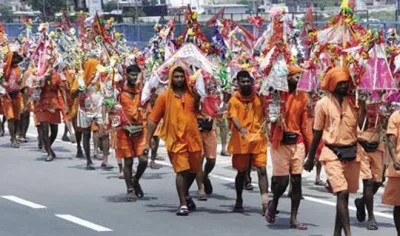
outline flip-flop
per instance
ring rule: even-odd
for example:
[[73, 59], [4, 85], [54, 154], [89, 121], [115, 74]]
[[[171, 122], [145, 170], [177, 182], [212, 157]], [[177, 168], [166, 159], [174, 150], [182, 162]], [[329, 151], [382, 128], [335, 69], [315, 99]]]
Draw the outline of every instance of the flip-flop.
[[205, 193], [208, 195], [212, 194], [213, 190], [213, 189], [210, 179], [209, 180], [208, 175], [203, 181]]
[[369, 221], [368, 224], [367, 229], [370, 230], [378, 230], [379, 227], [378, 226], [376, 221]]
[[265, 218], [266, 221], [271, 224], [274, 223], [275, 223], [276, 217], [276, 213], [272, 213], [271, 209], [270, 211], [270, 206], [272, 202], [271, 200], [270, 200], [267, 205], [267, 209], [266, 213]]
[[189, 210], [187, 206], [180, 206], [176, 213], [177, 216], [188, 216], [189, 214]]
[[308, 229], [307, 225], [300, 223], [294, 225], [290, 225], [290, 228], [300, 230], [306, 230]]
[[365, 206], [360, 198], [356, 198], [354, 202], [357, 209], [356, 213], [357, 219], [360, 222], [364, 222], [366, 217]]

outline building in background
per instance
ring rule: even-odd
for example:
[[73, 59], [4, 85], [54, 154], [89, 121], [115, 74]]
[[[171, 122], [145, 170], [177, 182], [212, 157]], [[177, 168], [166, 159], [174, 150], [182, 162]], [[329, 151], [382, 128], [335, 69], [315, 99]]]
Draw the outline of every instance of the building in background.
[[0, 0], [0, 5], [10, 6], [11, 7], [13, 12], [24, 11], [31, 11], [31, 7], [26, 4], [21, 3], [21, 1], [19, 0]]

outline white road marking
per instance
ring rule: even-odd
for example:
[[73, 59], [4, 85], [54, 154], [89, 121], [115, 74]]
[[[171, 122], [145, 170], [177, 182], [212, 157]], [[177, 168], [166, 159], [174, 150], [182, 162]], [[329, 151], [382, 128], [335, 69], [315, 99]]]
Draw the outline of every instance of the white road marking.
[[82, 219], [68, 214], [55, 214], [55, 216], [68, 221], [88, 228], [99, 232], [108, 232], [113, 231], [113, 230], [93, 223]]
[[47, 207], [45, 206], [31, 202], [15, 196], [7, 195], [9, 196], [0, 196], [3, 198], [12, 201], [16, 203], [30, 207], [34, 209], [43, 209]]
[[[336, 207], [336, 202], [333, 202], [316, 198], [307, 196], [304, 196], [304, 199], [310, 201], [322, 204]], [[235, 179], [230, 177], [223, 176], [215, 174], [210, 174], [211, 177], [229, 182], [235, 182]], [[383, 217], [384, 218], [393, 219], [393, 215], [380, 212], [376, 211], [374, 211], [374, 214], [377, 216]], [[165, 161], [156, 161], [156, 163], [167, 166], [171, 167], [173, 166], [169, 163]], [[356, 208], [352, 206], [349, 206], [349, 209], [355, 211], [356, 211]], [[37, 135], [27, 133], [29, 134], [26, 134], [33, 137], [37, 137]], [[58, 139], [56, 139], [56, 141], [60, 142], [64, 142], [62, 140]], [[68, 144], [76, 146], [76, 144], [68, 143]], [[351, 202], [350, 199], [349, 202]]]

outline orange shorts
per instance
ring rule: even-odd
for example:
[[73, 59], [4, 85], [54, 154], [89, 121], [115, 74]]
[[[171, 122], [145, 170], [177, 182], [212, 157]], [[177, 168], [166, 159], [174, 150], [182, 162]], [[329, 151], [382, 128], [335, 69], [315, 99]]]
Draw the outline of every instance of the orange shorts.
[[358, 145], [357, 155], [360, 155], [361, 163], [361, 167], [360, 178], [364, 180], [368, 179], [372, 179], [376, 182], [382, 182], [383, 166], [384, 153], [382, 151], [378, 150], [374, 152], [365, 152], [364, 148], [360, 145]]
[[216, 132], [217, 131], [213, 130], [208, 132], [207, 131], [203, 132], [200, 132], [202, 137], [203, 149], [203, 157], [209, 158], [212, 159], [216, 159], [217, 155], [217, 146], [218, 144]]
[[202, 153], [203, 152], [200, 151], [196, 152], [186, 152], [176, 153], [168, 152], [168, 155], [171, 163], [176, 174], [177, 173], [182, 172], [187, 170], [192, 173], [197, 173], [201, 172], [201, 165]]
[[7, 97], [3, 97], [3, 110], [5, 117], [6, 115], [7, 120], [12, 119], [20, 120], [20, 116], [22, 108], [21, 105], [22, 101], [22, 97], [21, 94], [19, 94], [15, 97], [10, 99]]
[[359, 183], [360, 169], [361, 163], [357, 161], [348, 162], [343, 164], [338, 158], [337, 160], [327, 161], [321, 161], [321, 163], [324, 167], [329, 181], [334, 193], [342, 191], [347, 191], [350, 193], [356, 193], [359, 187]]
[[47, 122], [51, 124], [59, 124], [61, 123], [61, 119], [60, 110], [56, 110], [56, 112], [54, 113], [50, 113], [52, 112], [46, 111], [36, 112], [35, 117], [36, 115], [36, 122], [34, 123], [39, 123], [39, 124], [43, 122]]
[[267, 157], [266, 153], [261, 153], [259, 154], [233, 154], [232, 159], [232, 164], [233, 168], [240, 172], [243, 172], [248, 170], [251, 160], [252, 166], [257, 167], [266, 167]]
[[396, 206], [400, 206], [400, 178], [398, 177], [388, 177], [388, 179], [383, 196], [382, 197], [382, 203], [386, 205]]
[[305, 155], [305, 146], [303, 142], [298, 144], [290, 145], [280, 145], [277, 149], [271, 148], [271, 154], [273, 170], [273, 176], [287, 176], [290, 174], [302, 174], [303, 170], [304, 161]]
[[141, 156], [143, 154], [143, 150], [146, 143], [147, 132], [143, 132], [140, 136], [136, 137], [130, 137], [126, 134], [124, 130], [121, 129], [117, 131], [117, 139], [116, 158], [129, 158]]

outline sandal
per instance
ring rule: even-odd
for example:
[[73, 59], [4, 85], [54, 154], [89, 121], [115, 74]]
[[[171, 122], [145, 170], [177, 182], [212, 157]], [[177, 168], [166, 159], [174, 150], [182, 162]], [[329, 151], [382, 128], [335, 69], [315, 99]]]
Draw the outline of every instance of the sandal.
[[362, 200], [363, 199], [357, 198], [354, 202], [357, 209], [356, 213], [357, 219], [360, 222], [364, 222], [366, 217], [365, 206]]
[[316, 181], [315, 181], [314, 185], [319, 186], [325, 186], [326, 184], [324, 181], [320, 180]]
[[114, 168], [113, 166], [107, 163], [108, 164], [102, 163], [101, 166], [102, 169], [105, 170], [110, 170]]
[[247, 182], [249, 183], [245, 184], [245, 188], [244, 186], [245, 190], [252, 191], [254, 188], [251, 183], [252, 182]]
[[367, 230], [378, 230], [379, 227], [378, 226], [376, 221], [374, 220], [368, 222]]
[[156, 169], [154, 170], [159, 169], [161, 168], [153, 161], [150, 162], [150, 168], [152, 169]]
[[207, 196], [204, 192], [202, 193], [198, 192], [197, 195], [197, 199], [200, 201], [207, 201]]
[[186, 199], [188, 209], [190, 210], [188, 211], [196, 211], [197, 206], [196, 205], [192, 198], [190, 197]]
[[53, 156], [52, 155], [48, 155], [46, 159], [45, 160], [46, 162], [50, 162], [54, 160]]
[[243, 213], [244, 211], [243, 206], [243, 202], [239, 202], [237, 200], [233, 209], [233, 212], [239, 213]]
[[212, 194], [213, 190], [213, 188], [210, 180], [208, 176], [206, 177], [205, 177], [203, 181], [205, 193], [208, 195]]
[[266, 221], [271, 224], [274, 223], [275, 223], [276, 217], [276, 212], [272, 212], [270, 208], [272, 201], [273, 200], [270, 200], [267, 205], [267, 208], [265, 218]]
[[188, 216], [189, 214], [189, 210], [187, 206], [180, 206], [176, 213], [177, 216]]
[[226, 156], [227, 157], [232, 155], [226, 151], [221, 151], [220, 155], [222, 156]]
[[138, 197], [136, 195], [133, 190], [134, 189], [128, 189], [126, 198], [128, 202], [136, 201]]
[[307, 225], [300, 223], [296, 223], [298, 224], [292, 224], [291, 223], [290, 228], [300, 230], [306, 230], [308, 229]]
[[63, 135], [62, 137], [62, 141], [66, 142], [70, 142], [70, 138], [66, 135]]
[[142, 198], [143, 198], [144, 194], [143, 190], [142, 189], [140, 184], [138, 183], [134, 183], [134, 189], [135, 193], [139, 199]]

